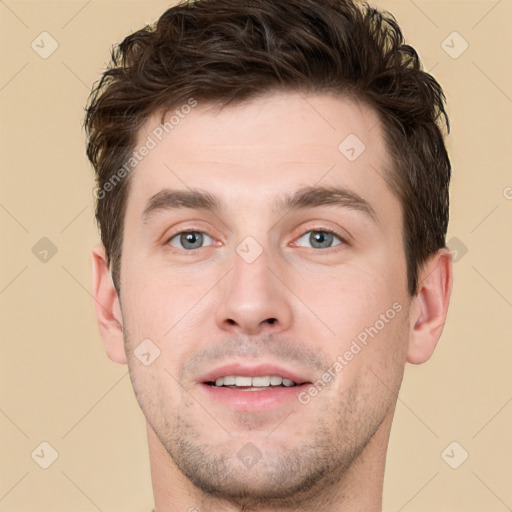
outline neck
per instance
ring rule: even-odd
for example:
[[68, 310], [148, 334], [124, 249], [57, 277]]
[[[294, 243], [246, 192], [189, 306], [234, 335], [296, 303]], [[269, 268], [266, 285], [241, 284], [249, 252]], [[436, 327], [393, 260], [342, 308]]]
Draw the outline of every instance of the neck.
[[318, 512], [381, 512], [382, 505], [383, 480], [386, 455], [393, 414], [391, 411], [361, 453], [356, 457], [350, 466], [342, 471], [328, 475], [302, 499], [296, 498], [293, 505], [280, 504], [244, 507], [237, 503], [207, 494], [193, 485], [187, 477], [179, 470], [151, 427], [147, 423], [147, 431], [151, 473], [156, 512], [181, 512], [185, 510], [192, 512], [208, 512], [221, 509], [226, 512], [292, 512], [307, 511], [314, 510]]

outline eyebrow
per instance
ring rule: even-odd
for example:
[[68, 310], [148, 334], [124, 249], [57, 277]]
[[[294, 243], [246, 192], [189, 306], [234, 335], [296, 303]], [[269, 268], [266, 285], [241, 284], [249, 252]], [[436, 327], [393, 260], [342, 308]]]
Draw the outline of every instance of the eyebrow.
[[[353, 191], [346, 188], [334, 186], [306, 186], [295, 191], [291, 194], [280, 196], [271, 210], [275, 213], [291, 210], [300, 210], [324, 206], [341, 207], [358, 211], [363, 213], [377, 224], [378, 218], [374, 209], [369, 202]], [[159, 212], [186, 208], [210, 211], [218, 214], [224, 207], [224, 203], [217, 197], [208, 192], [199, 189], [181, 190], [163, 189], [150, 198], [142, 214], [143, 223], [147, 223], [153, 215]]]

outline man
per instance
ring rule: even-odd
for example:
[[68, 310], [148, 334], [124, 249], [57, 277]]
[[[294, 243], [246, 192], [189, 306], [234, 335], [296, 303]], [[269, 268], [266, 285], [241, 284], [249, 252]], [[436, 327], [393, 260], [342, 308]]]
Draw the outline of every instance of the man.
[[193, 511], [381, 511], [384, 465], [394, 410], [406, 362], [417, 364], [429, 359], [443, 330], [452, 286], [452, 255], [445, 245], [448, 216], [450, 165], [439, 121], [446, 118], [443, 91], [434, 78], [422, 70], [416, 51], [406, 44], [392, 15], [349, 0], [199, 0], [170, 8], [157, 22], [127, 37], [113, 53], [112, 62], [91, 95], [86, 117], [87, 153], [97, 174], [97, 216], [103, 242], [93, 249], [94, 294], [99, 327], [109, 358], [128, 367], [136, 396], [146, 419], [156, 512]]

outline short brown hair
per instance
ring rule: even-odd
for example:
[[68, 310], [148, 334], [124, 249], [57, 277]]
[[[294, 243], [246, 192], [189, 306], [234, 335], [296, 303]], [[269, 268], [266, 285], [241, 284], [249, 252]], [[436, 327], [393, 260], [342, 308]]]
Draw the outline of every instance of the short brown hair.
[[[164, 12], [157, 22], [133, 33], [113, 48], [109, 66], [92, 90], [86, 110], [87, 155], [95, 169], [98, 189], [102, 190], [128, 159], [135, 146], [138, 131], [152, 113], [162, 112], [162, 118], [171, 109], [187, 103], [190, 98], [222, 107], [276, 91], [348, 95], [371, 106], [379, 116], [393, 167], [384, 177], [401, 204], [404, 219], [403, 237], [407, 268], [408, 290], [411, 296], [418, 292], [418, 273], [429, 257], [444, 246], [449, 214], [449, 187], [451, 168], [440, 125], [441, 114], [449, 131], [449, 121], [445, 109], [445, 96], [439, 83], [425, 71], [415, 50], [405, 43], [401, 30], [392, 14], [351, 0], [197, 0], [193, 2], [182, 2]], [[97, 201], [96, 217], [118, 293], [124, 217], [130, 177], [130, 173]]]

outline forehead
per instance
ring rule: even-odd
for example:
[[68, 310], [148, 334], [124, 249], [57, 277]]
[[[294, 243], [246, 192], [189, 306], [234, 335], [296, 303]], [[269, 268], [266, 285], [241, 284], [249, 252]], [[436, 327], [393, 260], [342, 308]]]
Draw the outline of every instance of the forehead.
[[389, 161], [376, 112], [364, 104], [345, 98], [330, 96], [307, 96], [279, 93], [265, 96], [220, 110], [212, 105], [199, 103], [191, 108], [176, 109], [163, 116], [168, 128], [161, 125], [161, 113], [154, 113], [138, 133], [136, 149], [147, 145], [152, 147], [136, 166], [129, 192], [129, 210], [135, 208], [140, 216], [148, 199], [165, 188], [180, 189], [196, 188], [207, 189], [220, 198], [225, 197], [235, 207], [242, 208], [254, 200], [263, 201], [282, 192], [310, 185], [344, 185], [372, 202], [389, 193], [382, 176]]

